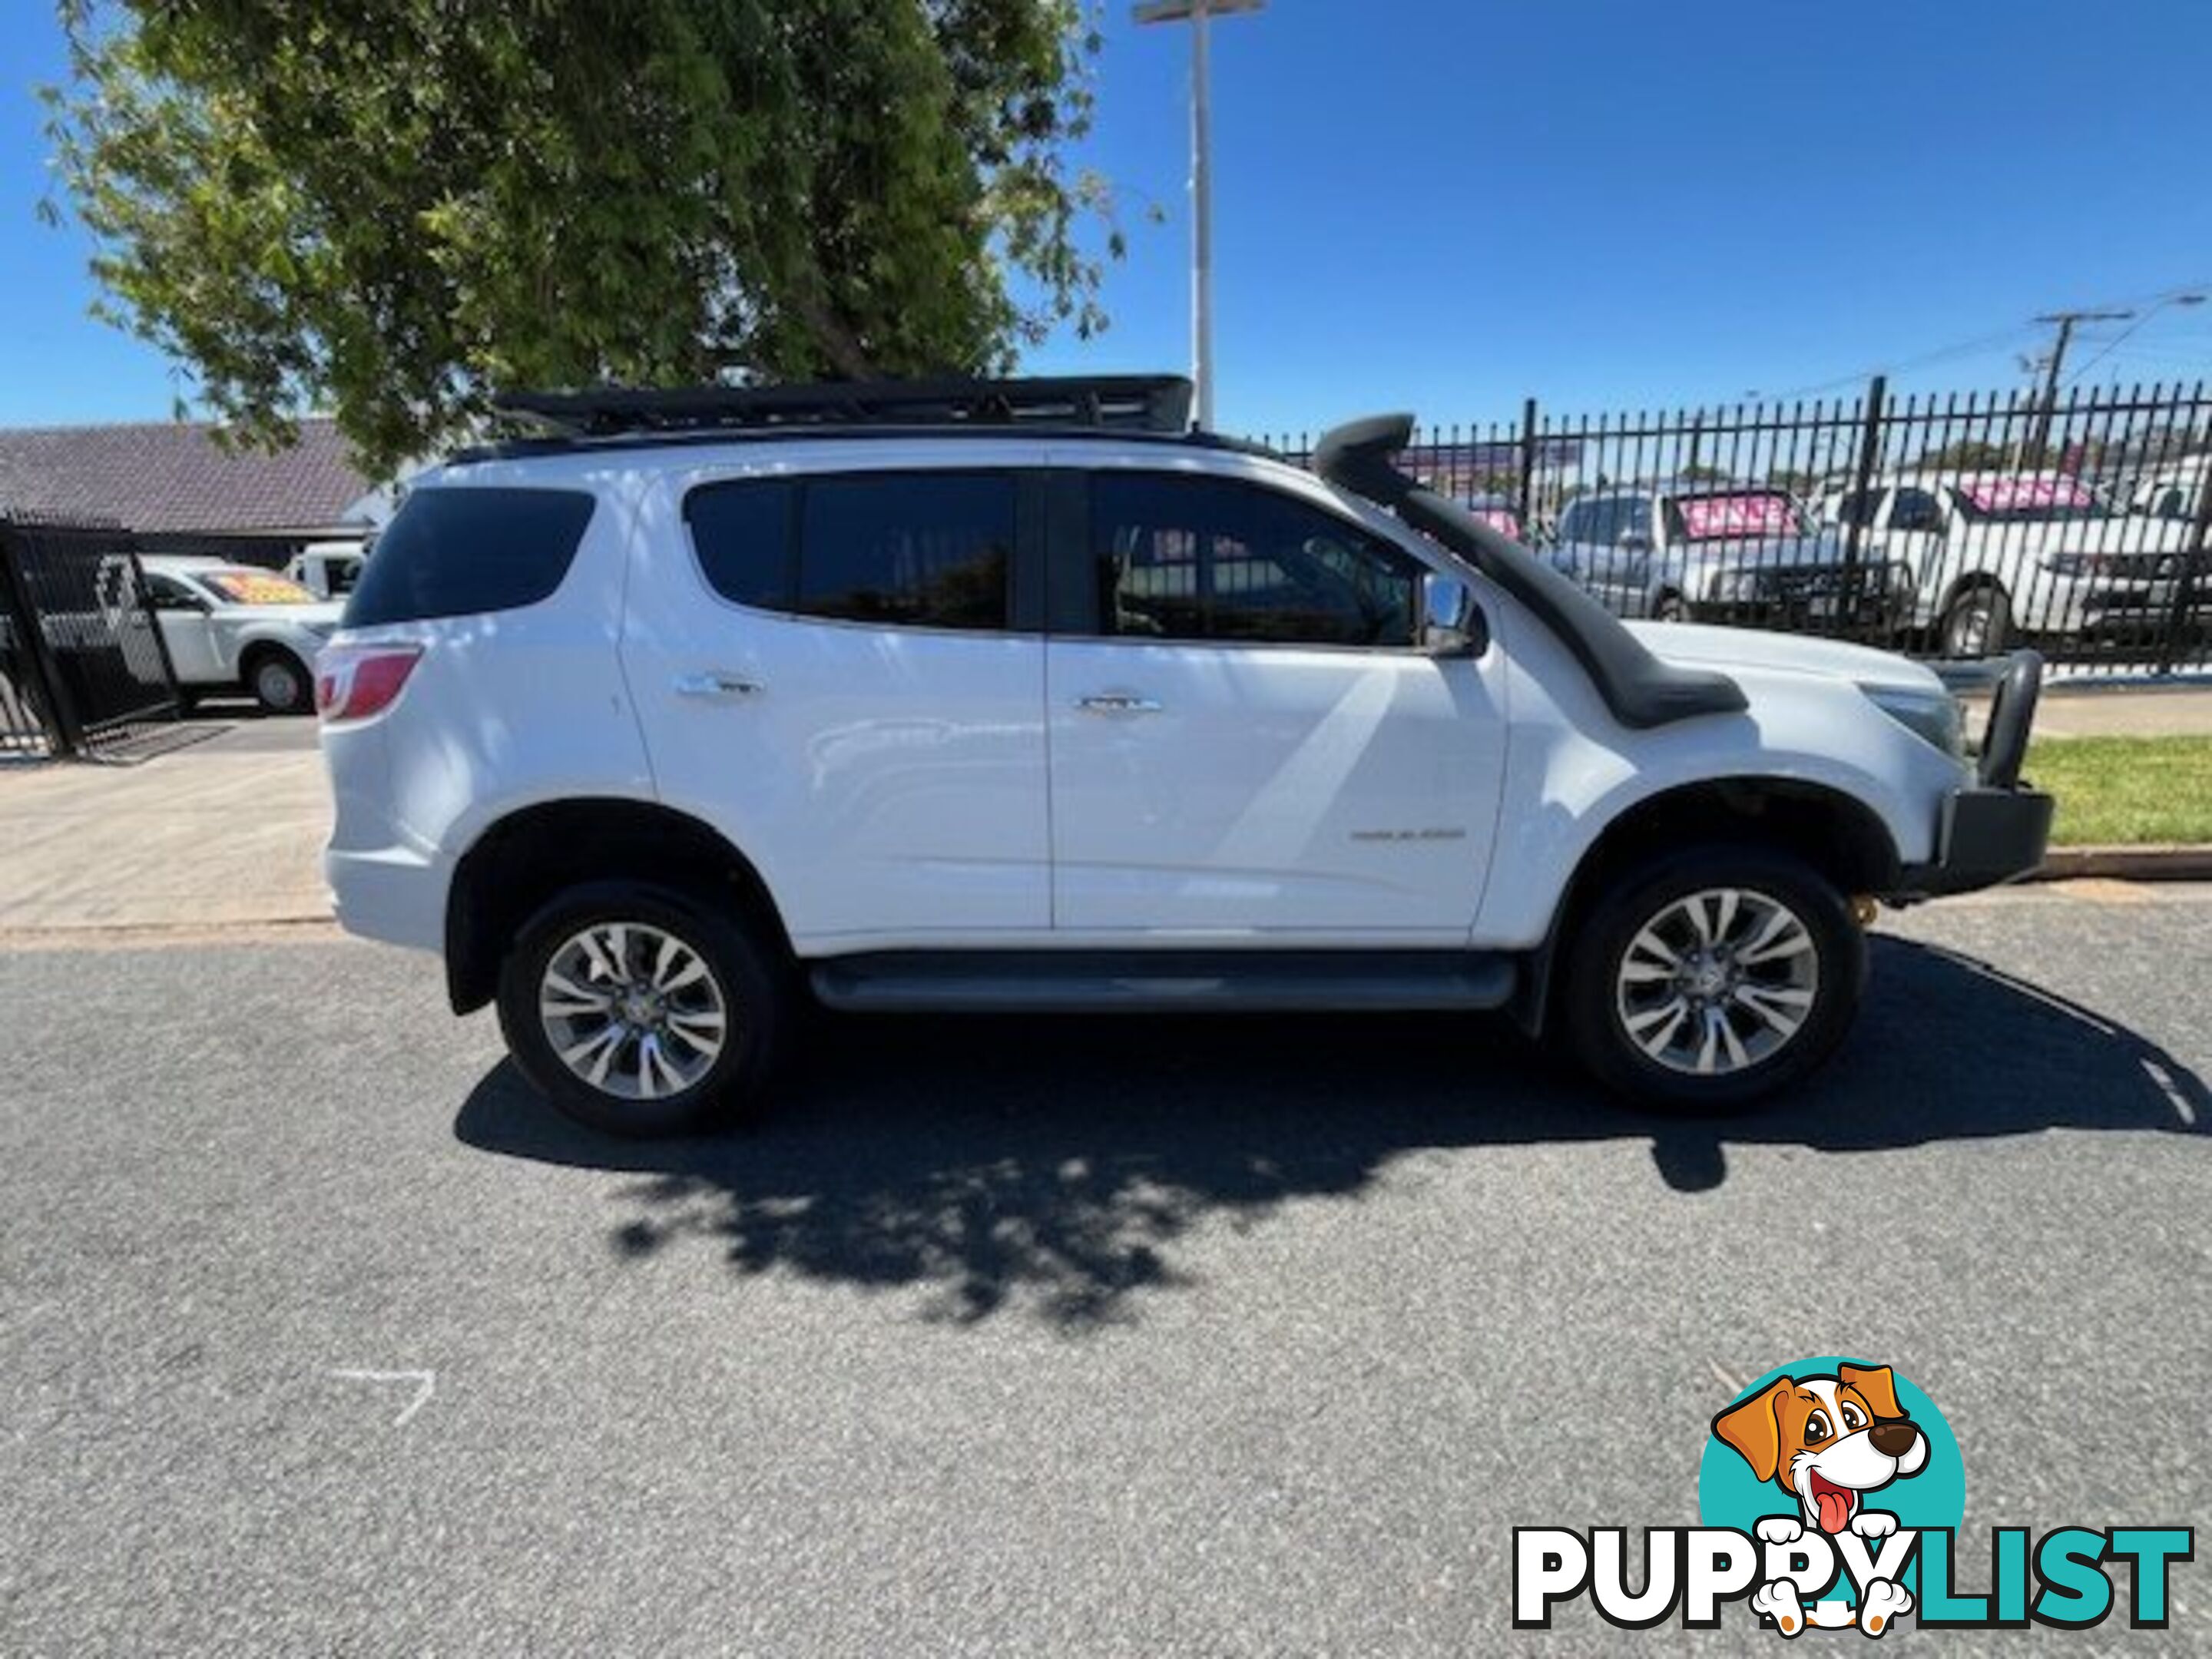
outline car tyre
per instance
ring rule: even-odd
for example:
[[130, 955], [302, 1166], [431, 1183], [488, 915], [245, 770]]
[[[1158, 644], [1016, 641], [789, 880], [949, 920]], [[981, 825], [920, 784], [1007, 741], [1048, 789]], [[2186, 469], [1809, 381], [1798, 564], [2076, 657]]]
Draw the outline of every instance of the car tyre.
[[1985, 585], [1958, 595], [1947, 610], [1941, 629], [1942, 655], [1954, 659], [1980, 659], [2001, 654], [2007, 647], [2012, 630], [2008, 598], [2001, 588]]
[[1652, 620], [1667, 623], [1682, 623], [1690, 620], [1690, 613], [1686, 601], [1680, 594], [1670, 591], [1661, 595], [1655, 604], [1652, 612]]
[[313, 699], [313, 680], [305, 665], [289, 651], [271, 648], [259, 653], [246, 664], [246, 685], [263, 711], [272, 715], [292, 715], [307, 713]]
[[795, 999], [781, 956], [714, 906], [688, 893], [643, 883], [616, 880], [570, 889], [542, 908], [523, 926], [501, 965], [496, 1000], [501, 1025], [511, 1054], [526, 1079], [562, 1113], [587, 1127], [621, 1137], [644, 1138], [702, 1132], [760, 1116], [769, 1103], [770, 1085], [793, 1020]]
[[1676, 1112], [1719, 1112], [1737, 1109], [1802, 1079], [1828, 1059], [1848, 1032], [1866, 982], [1866, 944], [1843, 893], [1805, 861], [1776, 848], [1723, 843], [1662, 854], [1621, 872], [1583, 916], [1566, 960], [1559, 1003], [1565, 1047], [1601, 1083], [1642, 1104]]

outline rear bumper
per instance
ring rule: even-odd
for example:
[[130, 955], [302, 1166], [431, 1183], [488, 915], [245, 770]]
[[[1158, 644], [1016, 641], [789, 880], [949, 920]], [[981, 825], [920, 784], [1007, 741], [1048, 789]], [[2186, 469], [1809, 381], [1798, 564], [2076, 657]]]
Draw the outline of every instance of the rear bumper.
[[331, 847], [324, 853], [325, 871], [334, 897], [337, 917], [343, 929], [358, 936], [415, 949], [438, 951], [444, 946], [447, 870], [405, 847], [358, 850]]
[[1899, 897], [1940, 896], [1996, 885], [2030, 872], [2044, 862], [2055, 805], [2051, 797], [2022, 784], [2020, 777], [2039, 694], [2043, 665], [2036, 653], [2015, 653], [1996, 688], [1985, 731], [1976, 784], [1949, 793], [1941, 804], [1934, 860], [1901, 871]]

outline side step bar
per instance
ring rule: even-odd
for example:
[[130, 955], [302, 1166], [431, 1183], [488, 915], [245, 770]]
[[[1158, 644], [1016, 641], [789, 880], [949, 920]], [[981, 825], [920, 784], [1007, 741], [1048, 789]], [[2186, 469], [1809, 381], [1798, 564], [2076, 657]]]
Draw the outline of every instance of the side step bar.
[[1438, 1011], [1497, 1009], [1511, 1000], [1519, 981], [1517, 959], [1510, 955], [1456, 951], [1216, 951], [881, 952], [837, 957], [816, 963], [810, 976], [817, 996], [831, 1008], [856, 1012], [1086, 1012], [1189, 1011]]

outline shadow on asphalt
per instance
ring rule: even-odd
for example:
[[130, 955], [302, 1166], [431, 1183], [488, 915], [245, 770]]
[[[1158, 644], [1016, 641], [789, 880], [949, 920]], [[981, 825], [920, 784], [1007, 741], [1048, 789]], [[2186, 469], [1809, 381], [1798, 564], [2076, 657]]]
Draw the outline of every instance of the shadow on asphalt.
[[1709, 1191], [1726, 1180], [1728, 1144], [1784, 1144], [1846, 1152], [2063, 1128], [2204, 1133], [2212, 1107], [2203, 1079], [2148, 1040], [1973, 959], [1913, 942], [1879, 938], [1869, 1002], [1847, 1048], [1815, 1082], [1752, 1114], [1723, 1119], [1658, 1119], [1618, 1104], [1498, 1024], [1430, 1015], [1120, 1018], [823, 1017], [781, 1107], [763, 1128], [709, 1139], [629, 1143], [597, 1135], [561, 1120], [504, 1061], [483, 1077], [459, 1110], [455, 1133], [465, 1144], [500, 1154], [641, 1176], [623, 1195], [638, 1212], [615, 1235], [621, 1251], [643, 1256], [680, 1237], [708, 1237], [742, 1273], [778, 1268], [864, 1285], [930, 1287], [945, 1316], [974, 1321], [1019, 1299], [1070, 1326], [1113, 1319], [1131, 1294], [1176, 1282], [1165, 1249], [1190, 1224], [1217, 1212], [1255, 1215], [1289, 1198], [1356, 1193], [1393, 1157], [1411, 1151], [1605, 1139], [1648, 1139], [1657, 1174], [1676, 1192]]

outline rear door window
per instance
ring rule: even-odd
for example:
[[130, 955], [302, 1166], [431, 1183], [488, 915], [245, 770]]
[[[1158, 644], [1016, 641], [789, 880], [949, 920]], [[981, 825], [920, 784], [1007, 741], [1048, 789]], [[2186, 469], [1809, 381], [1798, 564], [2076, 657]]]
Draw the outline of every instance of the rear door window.
[[743, 605], [848, 622], [957, 629], [997, 630], [1008, 627], [1008, 593], [1017, 535], [1016, 482], [1008, 473], [933, 471], [821, 476], [803, 480], [751, 480], [702, 486], [686, 496], [684, 509], [702, 573], [717, 593]]
[[566, 576], [595, 509], [595, 497], [587, 492], [519, 488], [433, 487], [414, 491], [380, 536], [345, 607], [343, 626], [353, 628], [512, 610], [539, 603], [553, 594]]

